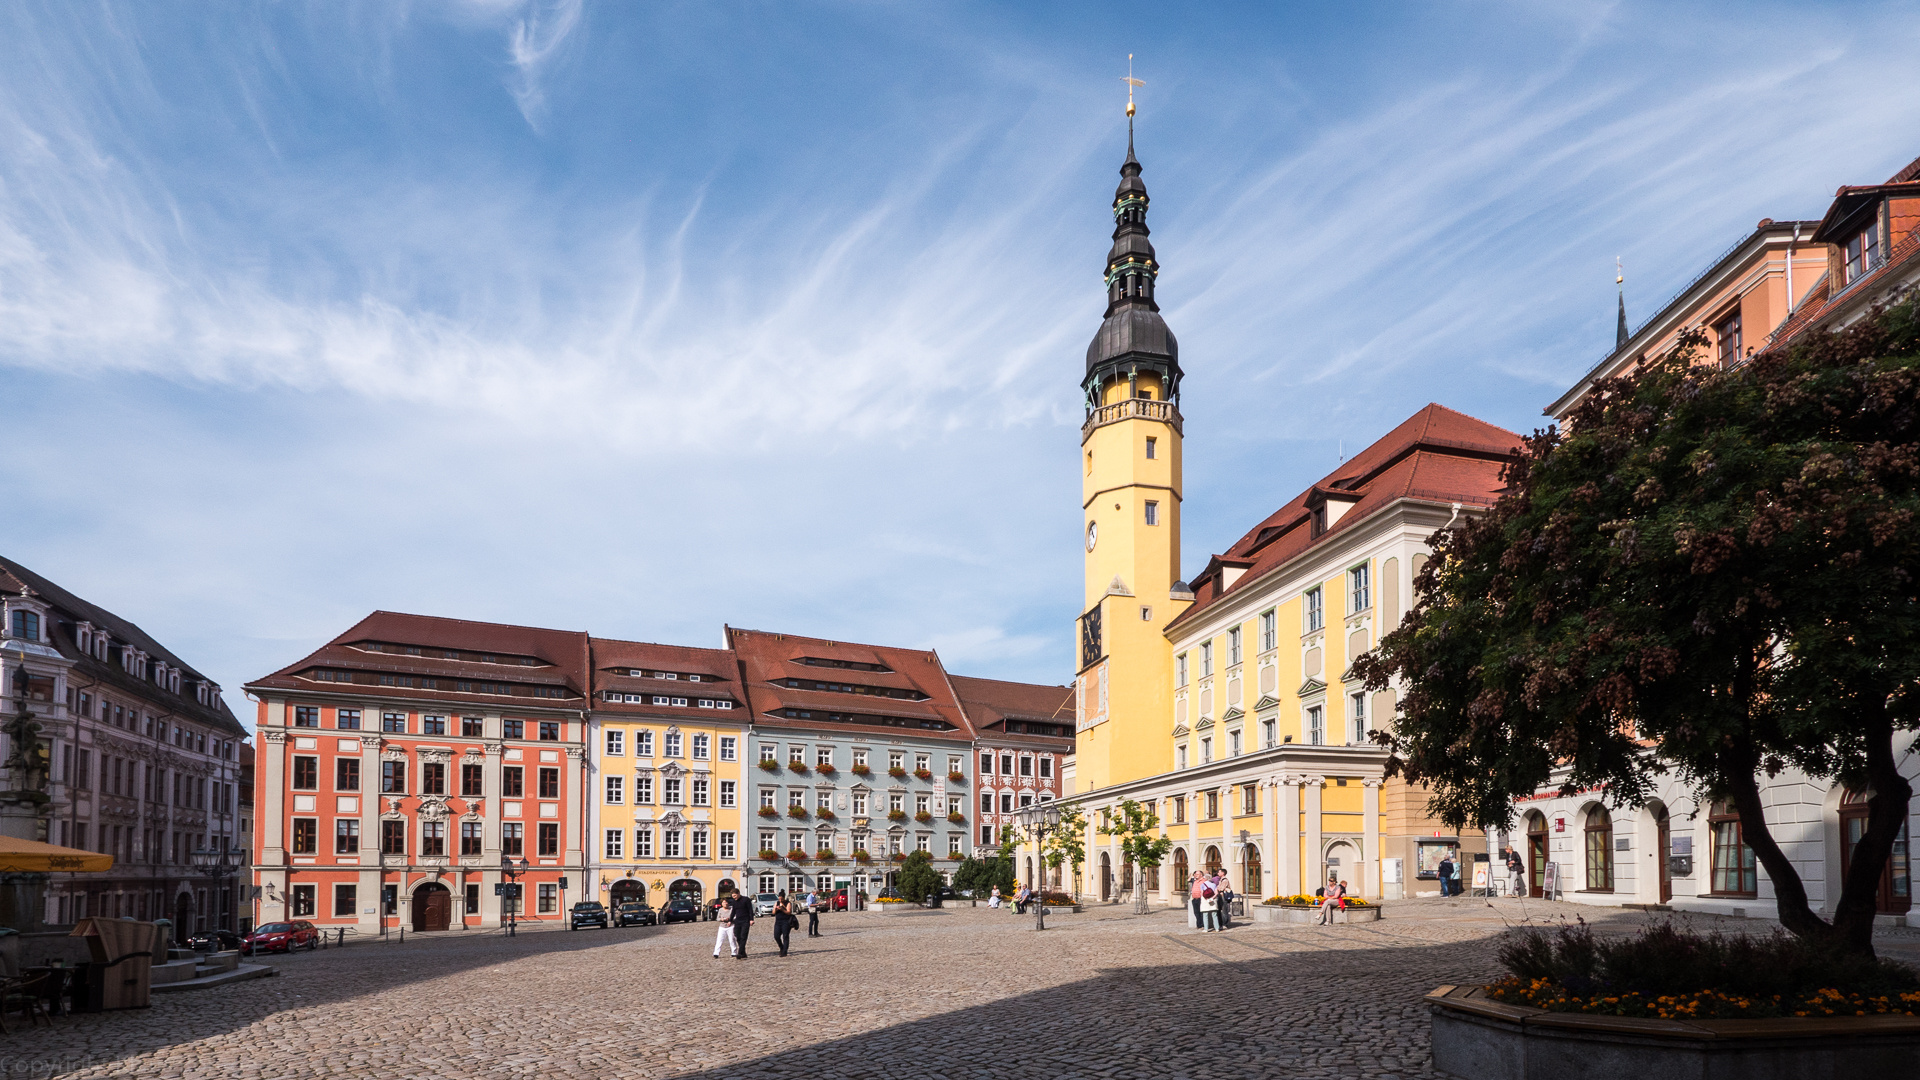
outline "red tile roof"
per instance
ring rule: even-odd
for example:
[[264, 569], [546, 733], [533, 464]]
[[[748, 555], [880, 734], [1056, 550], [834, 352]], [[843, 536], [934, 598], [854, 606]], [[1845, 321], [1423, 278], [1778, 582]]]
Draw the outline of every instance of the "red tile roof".
[[[1222, 555], [1215, 556], [1193, 583], [1197, 601], [1169, 625], [1180, 626], [1223, 595], [1252, 587], [1255, 582], [1310, 548], [1330, 541], [1376, 512], [1403, 499], [1491, 507], [1502, 491], [1501, 473], [1506, 463], [1519, 453], [1522, 441], [1515, 433], [1436, 404], [1431, 403], [1251, 529]], [[1328, 499], [1351, 502], [1344, 514], [1320, 536], [1312, 536], [1312, 507]], [[1222, 591], [1223, 568], [1240, 567], [1246, 571], [1229, 589]]]
[[[589, 638], [585, 633], [390, 612], [376, 611], [308, 656], [246, 686], [252, 691], [295, 690], [496, 706], [508, 701], [519, 707], [582, 708], [589, 689]], [[368, 643], [496, 655], [504, 659], [534, 658], [539, 664], [487, 663], [393, 652], [375, 652], [359, 647]], [[434, 680], [434, 688], [408, 687], [317, 680], [311, 674], [317, 669], [376, 676], [404, 674]], [[469, 693], [456, 689], [461, 681], [564, 689], [565, 698]]]
[[[1075, 691], [1073, 687], [1021, 683], [953, 675], [949, 679], [958, 698], [976, 732], [999, 743], [1036, 740], [1062, 752], [1072, 751], [1075, 710]], [[1034, 721], [1064, 725], [1064, 736], [1009, 732], [1008, 724]]]
[[[786, 727], [875, 732], [893, 730], [905, 735], [970, 742], [974, 734], [935, 651], [878, 646], [727, 627], [726, 639], [739, 658], [753, 721]], [[917, 701], [874, 695], [817, 690], [784, 685], [789, 679], [854, 686], [872, 686], [916, 691], [926, 697]], [[856, 670], [804, 663], [807, 657], [881, 665], [886, 672]], [[834, 715], [896, 718], [897, 725], [834, 719]], [[938, 723], [944, 731], [922, 727], [921, 721]], [[788, 717], [787, 710], [809, 715]]]
[[[591, 637], [592, 681], [596, 709], [678, 718], [688, 714], [685, 707], [607, 701], [604, 692], [615, 691], [625, 694], [668, 695], [691, 700], [709, 699], [730, 701], [738, 712], [711, 714], [712, 719], [728, 719], [745, 725], [749, 717], [736, 654], [732, 651]], [[655, 678], [655, 673], [674, 674], [676, 679]], [[640, 677], [627, 674], [636, 668], [648, 673]]]

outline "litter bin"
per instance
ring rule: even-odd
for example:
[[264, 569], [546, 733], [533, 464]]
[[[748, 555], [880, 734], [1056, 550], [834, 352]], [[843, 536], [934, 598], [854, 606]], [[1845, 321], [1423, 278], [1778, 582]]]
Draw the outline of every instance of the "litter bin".
[[85, 938], [93, 960], [84, 976], [88, 985], [87, 1002], [101, 1009], [143, 1008], [150, 1006], [152, 948], [155, 937], [153, 924], [127, 919], [88, 918], [79, 921], [71, 935]]

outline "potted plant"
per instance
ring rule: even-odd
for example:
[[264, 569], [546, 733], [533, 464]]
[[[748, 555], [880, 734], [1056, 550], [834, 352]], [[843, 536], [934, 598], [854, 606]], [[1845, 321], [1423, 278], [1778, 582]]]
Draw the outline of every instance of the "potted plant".
[[957, 825], [964, 825], [967, 819], [964, 814], [958, 811], [952, 811], [947, 816], [947, 822]]
[[788, 807], [787, 814], [788, 817], [796, 820], [804, 820], [808, 818], [809, 814], [805, 807], [796, 805]]
[[831, 762], [822, 762], [815, 767], [817, 772], [821, 775], [830, 777], [834, 775], [837, 771]]
[[904, 778], [907, 774], [906, 769], [902, 766], [891, 766], [887, 771], [889, 776], [896, 779]]
[[792, 772], [796, 774], [804, 775], [809, 773], [810, 769], [804, 761], [796, 760], [788, 762], [787, 768]]
[[870, 853], [864, 849], [857, 848], [852, 851], [851, 856], [854, 861], [863, 865], [871, 863], [872, 857]]
[[914, 813], [914, 819], [919, 823], [923, 824], [933, 821], [933, 814], [929, 811], [921, 810]]
[[960, 784], [965, 782], [965, 774], [957, 769], [949, 772], [947, 779], [950, 783]]
[[945, 857], [948, 861], [958, 862], [963, 861], [965, 857], [962, 853], [956, 851], [948, 853]]
[[768, 861], [777, 861], [780, 857], [776, 849], [767, 848], [760, 850], [757, 854], [757, 858]]
[[758, 763], [758, 767], [765, 771], [776, 773], [780, 771], [780, 766], [777, 760], [770, 758], [764, 758]]
[[819, 808], [814, 813], [817, 818], [824, 821], [831, 821], [838, 820], [835, 812], [827, 808]]
[[856, 763], [851, 767], [851, 771], [854, 775], [864, 777], [868, 776], [872, 773], [870, 769], [865, 763]]
[[820, 847], [815, 853], [814, 858], [816, 862], [823, 864], [832, 864], [837, 861], [837, 857], [830, 847]]
[[805, 850], [801, 848], [794, 848], [789, 851], [786, 856], [788, 860], [797, 863], [804, 863], [808, 861], [808, 856]]
[[922, 768], [914, 770], [915, 777], [922, 781], [930, 781], [933, 775], [930, 769]]
[[906, 812], [901, 809], [890, 809], [887, 814], [888, 820], [897, 822], [906, 820]]
[[763, 806], [758, 809], [758, 815], [763, 818], [778, 818], [779, 812], [776, 808], [769, 806]]

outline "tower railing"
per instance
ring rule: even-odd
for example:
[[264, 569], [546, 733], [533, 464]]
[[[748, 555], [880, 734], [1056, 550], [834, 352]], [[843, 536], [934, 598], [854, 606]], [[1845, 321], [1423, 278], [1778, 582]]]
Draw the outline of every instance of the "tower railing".
[[1087, 417], [1082, 428], [1083, 442], [1097, 428], [1129, 419], [1137, 418], [1161, 421], [1170, 425], [1177, 434], [1183, 434], [1182, 419], [1176, 404], [1169, 401], [1141, 398], [1130, 398], [1094, 409]]

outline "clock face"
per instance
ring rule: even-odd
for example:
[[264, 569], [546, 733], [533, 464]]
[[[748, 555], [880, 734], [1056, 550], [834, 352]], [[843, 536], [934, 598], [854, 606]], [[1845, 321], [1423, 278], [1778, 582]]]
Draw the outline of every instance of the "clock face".
[[1087, 526], [1086, 537], [1086, 548], [1089, 552], [1093, 551], [1097, 541], [1097, 533], [1098, 531], [1096, 522], [1089, 522]]

